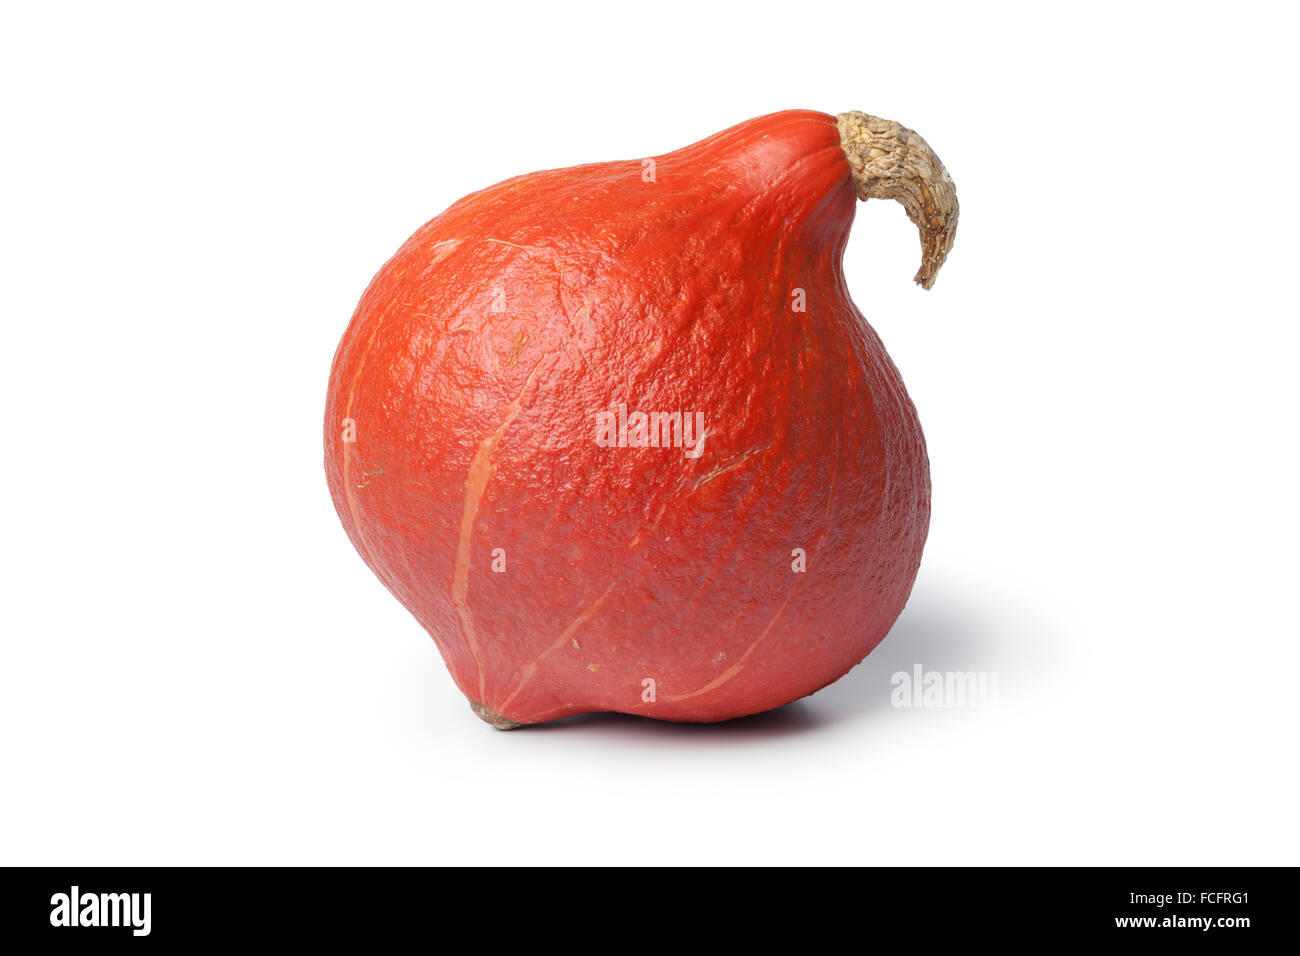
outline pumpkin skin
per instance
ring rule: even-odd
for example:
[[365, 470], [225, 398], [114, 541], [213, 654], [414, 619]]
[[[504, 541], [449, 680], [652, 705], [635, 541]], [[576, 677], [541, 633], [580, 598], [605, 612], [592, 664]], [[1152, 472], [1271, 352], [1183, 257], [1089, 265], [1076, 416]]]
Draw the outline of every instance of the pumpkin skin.
[[[789, 110], [752, 120], [653, 161], [610, 162], [520, 176], [466, 197], [418, 230], [372, 280], [333, 360], [325, 419], [325, 466], [335, 507], [352, 542], [370, 568], [433, 637], [455, 682], [482, 717], [504, 728], [599, 710], [676, 721], [721, 721], [778, 707], [841, 678], [880, 642], [904, 607], [918, 569], [929, 521], [930, 481], [922, 429], [897, 369], [849, 296], [840, 264], [857, 203], [835, 116]], [[619, 408], [703, 414], [703, 446], [611, 447], [597, 442], [600, 415]]]

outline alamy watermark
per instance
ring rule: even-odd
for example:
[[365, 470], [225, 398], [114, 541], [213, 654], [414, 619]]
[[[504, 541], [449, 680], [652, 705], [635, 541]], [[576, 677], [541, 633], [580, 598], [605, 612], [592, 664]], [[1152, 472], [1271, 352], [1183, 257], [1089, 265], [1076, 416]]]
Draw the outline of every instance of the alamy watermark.
[[994, 672], [975, 672], [927, 671], [917, 662], [911, 672], [899, 671], [891, 675], [890, 683], [893, 689], [890, 696], [891, 706], [898, 708], [972, 708], [987, 707], [996, 704], [998, 695], [998, 674]]
[[703, 453], [706, 436], [703, 411], [628, 411], [626, 404], [620, 403], [612, 409], [595, 412], [596, 443], [599, 447], [682, 448], [686, 458], [697, 459]]
[[55, 927], [128, 927], [134, 936], [149, 936], [151, 929], [151, 893], [82, 893], [78, 885], [73, 885], [68, 893], [56, 893], [51, 898], [50, 924]]

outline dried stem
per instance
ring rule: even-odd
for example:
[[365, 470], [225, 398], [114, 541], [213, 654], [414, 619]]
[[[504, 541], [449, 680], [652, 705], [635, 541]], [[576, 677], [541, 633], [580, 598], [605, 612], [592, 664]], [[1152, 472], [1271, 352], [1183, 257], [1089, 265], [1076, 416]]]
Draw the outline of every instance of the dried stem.
[[870, 198], [894, 199], [901, 203], [920, 232], [923, 256], [915, 281], [929, 290], [954, 241], [959, 211], [954, 184], [942, 163], [929, 146], [917, 133], [891, 121], [854, 111], [838, 114], [837, 121], [842, 146], [849, 162], [858, 197], [864, 201]]

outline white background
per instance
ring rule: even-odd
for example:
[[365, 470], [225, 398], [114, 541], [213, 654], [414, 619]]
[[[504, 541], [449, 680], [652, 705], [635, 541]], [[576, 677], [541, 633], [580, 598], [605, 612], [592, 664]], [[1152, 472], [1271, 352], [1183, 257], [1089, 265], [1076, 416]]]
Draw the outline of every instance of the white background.
[[[9, 6], [0, 25], [0, 307], [3, 317], [3, 641], [0, 670], [0, 863], [43, 864], [428, 863], [1297, 863], [1296, 380], [1295, 26], [1282, 6], [1087, 4], [1071, 14], [1039, 6], [655, 3], [643, 4], [241, 5]], [[664, 153], [752, 116], [787, 108], [872, 111], [918, 129], [952, 170], [962, 205], [960, 236], [932, 293], [911, 284], [920, 249], [900, 206], [862, 205], [845, 262], [853, 294], [900, 366], [927, 431], [935, 483], [932, 533], [912, 601], [887, 641], [838, 685], [775, 714], [714, 728], [599, 718], [504, 735], [473, 718], [425, 634], [361, 563], [340, 527], [324, 484], [320, 423], [330, 359], [365, 283], [410, 232], [465, 193], [528, 170]], [[987, 709], [903, 710], [889, 706], [889, 675], [918, 663], [928, 669], [997, 672], [1001, 698]]]

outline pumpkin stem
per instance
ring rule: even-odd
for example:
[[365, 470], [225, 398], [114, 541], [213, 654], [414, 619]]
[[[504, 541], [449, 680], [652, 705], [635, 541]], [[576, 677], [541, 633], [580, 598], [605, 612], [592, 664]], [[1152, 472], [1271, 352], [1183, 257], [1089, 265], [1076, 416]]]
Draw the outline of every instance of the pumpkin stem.
[[917, 133], [894, 122], [856, 111], [838, 114], [837, 121], [842, 147], [849, 162], [858, 198], [864, 201], [870, 198], [895, 199], [903, 205], [910, 220], [919, 228], [923, 254], [922, 263], [914, 281], [929, 290], [954, 241], [959, 211], [954, 184], [946, 169], [930, 147]]
[[476, 715], [496, 729], [501, 730], [512, 730], [522, 725], [500, 716], [485, 706], [479, 703], [471, 702], [471, 708]]

